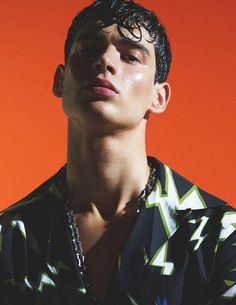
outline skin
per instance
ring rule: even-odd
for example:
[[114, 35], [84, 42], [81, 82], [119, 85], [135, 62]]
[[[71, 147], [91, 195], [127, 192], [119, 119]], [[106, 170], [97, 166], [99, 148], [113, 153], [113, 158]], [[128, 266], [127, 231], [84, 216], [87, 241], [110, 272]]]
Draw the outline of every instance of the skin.
[[[137, 203], [136, 199], [147, 183], [149, 172], [147, 161], [145, 143], [145, 133], [148, 113], [158, 114], [164, 112], [170, 97], [170, 87], [168, 83], [154, 84], [156, 61], [153, 44], [146, 41], [149, 37], [148, 33], [142, 28], [143, 37], [138, 46], [132, 46], [122, 39], [115, 24], [98, 31], [96, 23], [91, 23], [84, 26], [79, 31], [72, 46], [66, 66], [60, 64], [55, 72], [53, 91], [56, 96], [62, 98], [62, 107], [68, 118], [67, 184], [72, 205], [76, 212], [75, 216], [80, 233], [80, 238], [84, 253], [90, 282], [94, 293], [99, 297], [104, 296], [114, 264], [121, 248], [128, 235], [132, 220], [136, 212]], [[111, 96], [103, 96], [85, 89], [86, 84], [94, 77], [109, 80], [118, 89], [118, 93]], [[99, 266], [95, 264], [97, 256], [101, 258]], [[131, 38], [132, 36], [124, 29], [124, 33]], [[107, 250], [109, 246], [109, 256]]]

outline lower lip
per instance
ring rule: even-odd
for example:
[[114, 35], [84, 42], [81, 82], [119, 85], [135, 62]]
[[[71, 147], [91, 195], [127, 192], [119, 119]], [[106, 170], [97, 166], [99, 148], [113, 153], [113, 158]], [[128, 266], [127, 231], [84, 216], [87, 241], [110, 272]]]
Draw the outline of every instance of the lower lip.
[[114, 91], [108, 88], [104, 87], [96, 86], [91, 87], [87, 88], [88, 91], [95, 93], [99, 95], [105, 96], [110, 97], [108, 96], [113, 96], [117, 95], [117, 92]]

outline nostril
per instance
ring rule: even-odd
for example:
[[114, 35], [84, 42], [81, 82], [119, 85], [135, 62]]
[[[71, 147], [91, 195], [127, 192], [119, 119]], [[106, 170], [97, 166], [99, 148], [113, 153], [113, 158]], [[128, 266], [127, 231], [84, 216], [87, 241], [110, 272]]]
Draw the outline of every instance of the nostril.
[[100, 71], [101, 69], [101, 64], [97, 63], [94, 65], [94, 70], [96, 71]]
[[95, 60], [92, 64], [92, 69], [96, 72], [103, 72], [108, 71], [113, 74], [114, 74], [116, 69], [115, 68], [114, 63], [111, 63], [110, 59], [103, 57], [98, 58], [100, 59]]
[[108, 65], [107, 70], [112, 73], [113, 73], [113, 68], [109, 66]]
[[95, 61], [92, 65], [93, 70], [98, 71], [100, 71], [102, 68], [101, 60], [99, 59]]

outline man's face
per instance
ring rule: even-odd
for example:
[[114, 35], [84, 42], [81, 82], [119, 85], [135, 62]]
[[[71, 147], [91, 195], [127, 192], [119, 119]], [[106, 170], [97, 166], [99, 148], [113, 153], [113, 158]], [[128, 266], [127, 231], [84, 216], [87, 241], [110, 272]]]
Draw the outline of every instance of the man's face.
[[141, 41], [137, 42], [127, 30], [122, 30], [132, 41], [126, 39], [119, 34], [116, 23], [100, 30], [95, 23], [89, 23], [80, 29], [73, 43], [65, 69], [63, 77], [63, 90], [62, 94], [63, 108], [66, 114], [73, 120], [78, 120], [79, 125], [83, 128], [92, 128], [96, 129], [102, 127], [109, 128], [110, 130], [120, 128], [132, 128], [138, 125], [145, 120], [145, 116], [157, 94], [157, 90], [154, 84], [154, 78], [156, 66], [156, 62], [154, 46], [146, 40], [150, 38], [146, 30], [141, 29], [143, 36]]

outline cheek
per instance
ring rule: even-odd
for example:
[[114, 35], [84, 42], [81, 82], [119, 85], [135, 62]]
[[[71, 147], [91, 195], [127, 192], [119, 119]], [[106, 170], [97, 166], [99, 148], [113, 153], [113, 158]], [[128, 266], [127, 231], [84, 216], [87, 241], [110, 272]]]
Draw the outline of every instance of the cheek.
[[74, 81], [71, 71], [68, 69], [66, 72], [66, 76], [64, 80], [64, 86], [63, 95], [66, 96], [70, 95], [73, 91], [73, 87]]
[[142, 71], [137, 71], [133, 74], [129, 74], [128, 73], [129, 77], [125, 78], [124, 82], [125, 82], [127, 89], [127, 93], [132, 95], [137, 99], [145, 97], [147, 99], [149, 99], [149, 95], [151, 96], [154, 83], [154, 77], [151, 72], [150, 74], [150, 70], [147, 69], [143, 70], [142, 68]]
[[84, 80], [82, 79], [86, 78], [89, 73], [90, 69], [91, 66], [92, 68], [92, 63], [93, 61], [91, 59], [89, 60], [85, 58], [82, 58], [76, 54], [72, 54], [68, 63], [69, 67], [69, 69], [74, 80], [77, 81]]

